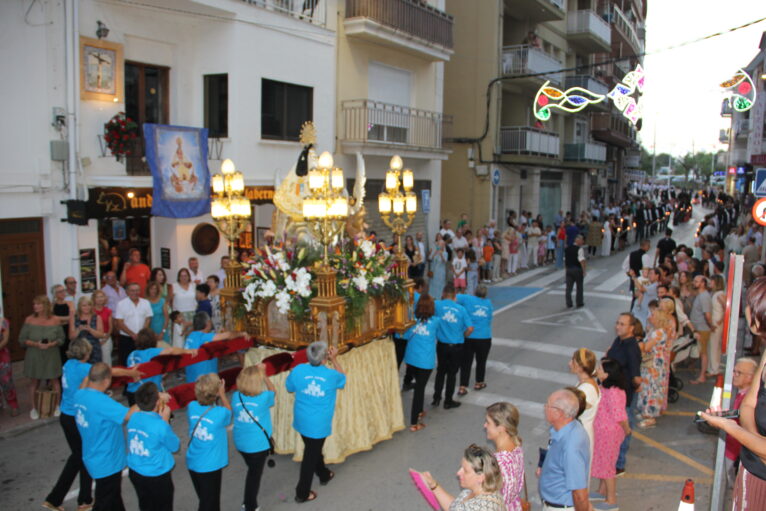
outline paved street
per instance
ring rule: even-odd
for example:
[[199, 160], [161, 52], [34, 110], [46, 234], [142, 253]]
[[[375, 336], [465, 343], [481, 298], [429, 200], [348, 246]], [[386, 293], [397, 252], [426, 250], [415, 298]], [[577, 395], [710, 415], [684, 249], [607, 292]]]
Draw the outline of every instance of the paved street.
[[[484, 407], [498, 400], [514, 402], [522, 414], [520, 430], [524, 443], [529, 493], [535, 508], [539, 508], [534, 472], [540, 447], [547, 445], [548, 431], [543, 419], [543, 404], [551, 390], [577, 382], [566, 367], [574, 349], [585, 345], [601, 354], [613, 340], [613, 325], [618, 313], [629, 309], [627, 282], [619, 267], [627, 252], [619, 252], [610, 257], [591, 260], [586, 281], [585, 308], [566, 310], [563, 295], [563, 272], [549, 267], [529, 271], [492, 288], [498, 311], [495, 317], [493, 346], [488, 367], [488, 388], [480, 392], [472, 391], [462, 399], [464, 406], [454, 410], [432, 409], [427, 391], [427, 428], [415, 434], [402, 430], [393, 439], [377, 445], [372, 451], [353, 455], [344, 464], [333, 467], [337, 476], [327, 488], [315, 484], [319, 500], [299, 506], [292, 501], [299, 467], [286, 456], [278, 456], [275, 469], [266, 469], [261, 488], [260, 509], [353, 510], [423, 510], [428, 509], [408, 479], [407, 469], [431, 470], [449, 492], [459, 492], [455, 477], [462, 451], [467, 444], [485, 442], [483, 429]], [[699, 434], [689, 417], [709, 399], [712, 385], [694, 386], [686, 384], [681, 397], [658, 422], [657, 428], [636, 432], [629, 455], [626, 475], [618, 480], [618, 500], [623, 510], [645, 510], [676, 509], [685, 478], [693, 478], [696, 484], [697, 509], [708, 506], [716, 437]], [[60, 427], [55, 422], [2, 441], [0, 501], [4, 510], [38, 509], [68, 454]], [[224, 472], [223, 509], [237, 510], [241, 501], [246, 467], [230, 441], [230, 465]], [[176, 509], [195, 509], [197, 502], [182, 456], [178, 456], [174, 477], [176, 488]], [[134, 491], [126, 477], [123, 481], [123, 493], [128, 509], [137, 509]], [[697, 222], [691, 222], [676, 230], [677, 240], [688, 241]], [[182, 412], [173, 423], [185, 446], [187, 421]], [[405, 416], [409, 410], [411, 393], [404, 393]], [[65, 503], [66, 509], [74, 509], [77, 503], [72, 498]], [[680, 376], [687, 382], [692, 374], [681, 369]]]

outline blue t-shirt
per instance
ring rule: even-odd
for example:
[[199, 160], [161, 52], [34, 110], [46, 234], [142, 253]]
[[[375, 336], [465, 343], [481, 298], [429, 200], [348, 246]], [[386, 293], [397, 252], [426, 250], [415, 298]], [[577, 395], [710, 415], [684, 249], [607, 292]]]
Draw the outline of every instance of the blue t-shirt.
[[[218, 373], [218, 360], [214, 358], [209, 360], [190, 365], [185, 368], [186, 380], [187, 383], [194, 383], [200, 375], [212, 373]], [[204, 344], [212, 341], [215, 336], [214, 332], [207, 333], [202, 331], [193, 331], [186, 337], [185, 346], [186, 349], [198, 349]]]
[[[187, 468], [192, 471], [201, 473], [210, 472], [223, 468], [228, 464], [228, 445], [226, 428], [231, 422], [232, 414], [229, 409], [215, 405], [205, 414], [209, 407], [200, 405], [197, 401], [193, 401], [188, 405], [189, 437], [194, 430], [194, 437], [191, 441], [186, 453]], [[199, 425], [194, 429], [199, 420]]]
[[[129, 367], [133, 367], [142, 363], [150, 361], [154, 357], [159, 355], [164, 350], [161, 348], [147, 348], [149, 349], [135, 350], [130, 353], [127, 359], [127, 364]], [[141, 385], [146, 382], [154, 382], [160, 391], [163, 391], [162, 382], [162, 374], [146, 378], [137, 382], [132, 382], [127, 385], [127, 392], [136, 392]]]
[[253, 453], [268, 450], [270, 446], [267, 437], [253, 420], [253, 418], [265, 429], [268, 435], [272, 435], [272, 426], [270, 408], [274, 406], [275, 392], [266, 390], [255, 396], [247, 396], [237, 391], [232, 394], [231, 401], [233, 409], [234, 424], [233, 431], [233, 440], [238, 451], [246, 453]]
[[421, 369], [433, 369], [435, 365], [436, 353], [437, 332], [441, 323], [441, 319], [434, 315], [426, 321], [418, 321], [404, 333], [404, 338], [408, 341], [406, 348], [404, 359], [405, 363]]
[[154, 477], [162, 475], [170, 471], [174, 467], [175, 463], [172, 453], [178, 451], [180, 446], [180, 441], [178, 437], [173, 431], [169, 424], [165, 422], [159, 414], [155, 412], [140, 411], [133, 414], [127, 423], [128, 439], [128, 448], [127, 463], [129, 468], [145, 477]]
[[211, 318], [213, 314], [211, 301], [209, 299], [197, 300], [197, 305], [196, 312], [206, 312]]
[[472, 326], [471, 320], [464, 307], [452, 300], [438, 300], [436, 303], [436, 315], [442, 319], [437, 332], [437, 337], [439, 342], [453, 344], [460, 344], [464, 343], [464, 334], [467, 329]]
[[288, 392], [295, 392], [295, 398], [293, 428], [302, 435], [310, 438], [319, 439], [329, 437], [332, 431], [332, 423], [335, 407], [337, 389], [345, 388], [346, 376], [338, 371], [322, 365], [313, 367], [309, 362], [297, 366], [291, 371], [286, 380], [286, 388]]
[[550, 445], [542, 467], [539, 483], [539, 491], [542, 498], [548, 502], [569, 507], [573, 506], [572, 491], [588, 487], [588, 469], [590, 462], [590, 441], [584, 428], [578, 420], [574, 420], [558, 431], [552, 428], [550, 430]]
[[77, 391], [74, 396], [75, 420], [82, 439], [82, 453], [83, 461], [91, 477], [95, 479], [107, 477], [123, 470], [126, 465], [125, 440], [122, 425], [129, 410], [124, 406], [102, 392], [87, 387]]
[[465, 294], [458, 294], [457, 299], [458, 303], [464, 307], [469, 314], [474, 331], [469, 335], [469, 339], [490, 339], [492, 336], [492, 331], [493, 307], [492, 302], [488, 299]]
[[74, 416], [76, 412], [74, 405], [74, 395], [80, 388], [83, 381], [87, 376], [92, 365], [88, 363], [73, 359], [69, 359], [63, 366], [62, 375], [62, 397], [60, 405], [60, 412], [70, 416]]

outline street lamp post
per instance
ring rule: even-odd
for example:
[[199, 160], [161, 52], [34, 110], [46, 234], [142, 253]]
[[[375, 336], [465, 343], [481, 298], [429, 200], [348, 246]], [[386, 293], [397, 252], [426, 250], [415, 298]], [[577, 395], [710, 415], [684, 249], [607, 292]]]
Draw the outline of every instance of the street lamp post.
[[379, 194], [378, 201], [380, 215], [384, 222], [397, 238], [397, 249], [395, 259], [397, 263], [397, 274], [403, 279], [407, 280], [409, 261], [403, 250], [402, 237], [414, 220], [417, 209], [417, 196], [412, 190], [414, 186], [414, 177], [412, 171], [406, 168], [402, 172], [403, 163], [399, 155], [394, 155], [390, 161], [390, 168], [387, 172], [385, 183], [386, 191]]

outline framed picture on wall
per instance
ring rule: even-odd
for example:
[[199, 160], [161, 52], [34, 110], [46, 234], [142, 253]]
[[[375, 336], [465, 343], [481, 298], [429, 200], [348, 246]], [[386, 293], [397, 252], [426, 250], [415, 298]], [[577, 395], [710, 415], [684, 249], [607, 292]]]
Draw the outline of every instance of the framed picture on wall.
[[124, 99], [123, 88], [123, 72], [124, 68], [123, 45], [108, 41], [84, 37], [80, 37], [80, 83], [82, 100], [90, 100], [119, 102]]

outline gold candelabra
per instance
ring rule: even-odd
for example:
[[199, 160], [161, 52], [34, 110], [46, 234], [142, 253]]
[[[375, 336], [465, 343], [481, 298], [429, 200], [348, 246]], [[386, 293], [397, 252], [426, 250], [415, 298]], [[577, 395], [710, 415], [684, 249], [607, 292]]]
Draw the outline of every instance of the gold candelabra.
[[323, 263], [325, 268], [329, 268], [329, 248], [342, 232], [349, 214], [348, 198], [343, 195], [345, 181], [342, 168], [334, 167], [332, 155], [328, 152], [324, 152], [319, 157], [316, 168], [310, 170], [308, 174], [308, 181], [309, 195], [303, 199], [302, 205], [304, 220], [310, 227], [317, 240], [323, 245], [324, 251]]
[[212, 186], [215, 196], [211, 203], [211, 215], [217, 227], [223, 234], [229, 242], [229, 252], [232, 264], [236, 261], [234, 250], [235, 242], [246, 228], [250, 220], [251, 214], [251, 205], [249, 200], [243, 195], [245, 187], [243, 174], [235, 169], [234, 163], [229, 159], [225, 159], [221, 166], [221, 173], [212, 176]]
[[384, 222], [397, 238], [397, 244], [396, 259], [398, 263], [399, 274], [402, 278], [407, 279], [408, 259], [404, 253], [402, 237], [414, 220], [417, 209], [417, 195], [412, 191], [414, 184], [414, 177], [412, 171], [406, 168], [402, 172], [403, 163], [399, 155], [394, 155], [390, 161], [390, 168], [387, 172], [385, 181], [386, 191], [379, 194], [378, 201], [380, 215]]

